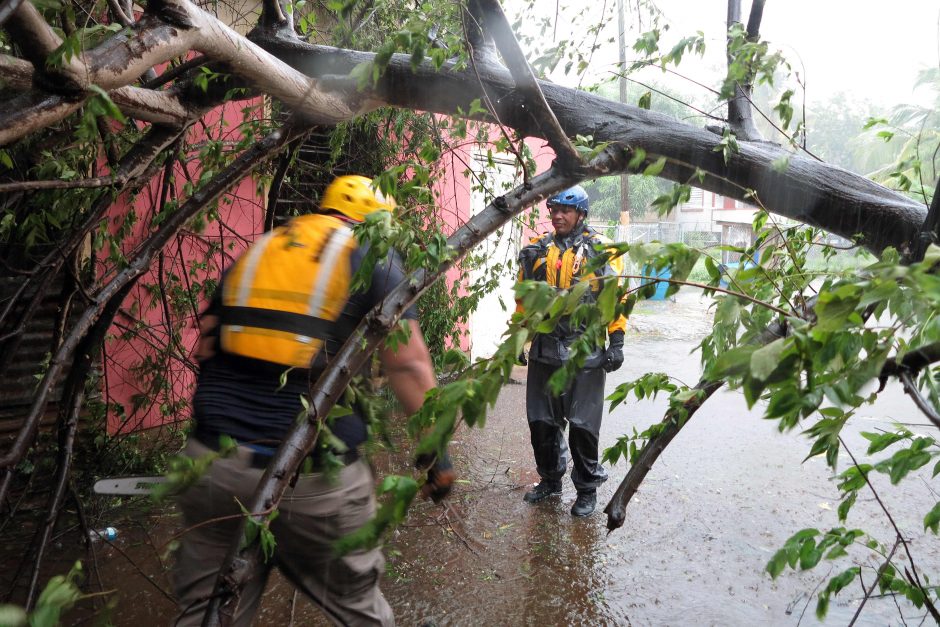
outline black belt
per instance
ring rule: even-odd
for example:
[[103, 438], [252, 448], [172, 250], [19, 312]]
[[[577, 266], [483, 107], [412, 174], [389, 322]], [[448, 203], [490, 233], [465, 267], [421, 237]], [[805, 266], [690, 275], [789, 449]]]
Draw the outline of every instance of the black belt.
[[[299, 472], [321, 472], [326, 466], [325, 453], [321, 451], [315, 451], [302, 461]], [[271, 449], [270, 453], [256, 450], [252, 450], [252, 455], [249, 461], [249, 466], [256, 469], [266, 469], [273, 457], [276, 449]], [[201, 432], [197, 430], [192, 434], [193, 438], [214, 451], [221, 450], [219, 439], [220, 434]], [[359, 457], [357, 449], [351, 448], [344, 452], [330, 451], [333, 457], [341, 462], [344, 467], [358, 461]], [[251, 445], [240, 442], [238, 445], [251, 447]], [[308, 467], [306, 463], [308, 459], [313, 463]]]

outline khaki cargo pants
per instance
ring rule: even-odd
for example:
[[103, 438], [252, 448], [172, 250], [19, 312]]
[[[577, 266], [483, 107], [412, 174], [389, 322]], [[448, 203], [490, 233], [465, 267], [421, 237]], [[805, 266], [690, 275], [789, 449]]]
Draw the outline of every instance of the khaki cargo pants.
[[[378, 585], [385, 560], [378, 549], [359, 551], [338, 558], [333, 551], [333, 543], [339, 538], [361, 527], [375, 513], [374, 479], [368, 464], [359, 460], [342, 469], [332, 482], [321, 474], [301, 475], [293, 489], [288, 488], [280, 504], [279, 515], [270, 525], [277, 541], [274, 557], [257, 579], [248, 583], [239, 602], [233, 625], [249, 626], [257, 610], [272, 566], [277, 566], [292, 583], [322, 609], [325, 615], [336, 625], [394, 625], [393, 614]], [[182, 610], [175, 625], [200, 625], [217, 577], [218, 568], [226, 554], [239, 522], [237, 518], [241, 511], [234, 498], [246, 505], [264, 471], [250, 466], [252, 451], [240, 446], [232, 457], [215, 460], [204, 477], [178, 499], [183, 516], [184, 533], [173, 570], [173, 582]], [[196, 459], [213, 451], [191, 438], [183, 453]], [[223, 517], [233, 517], [217, 522], [206, 522]]]

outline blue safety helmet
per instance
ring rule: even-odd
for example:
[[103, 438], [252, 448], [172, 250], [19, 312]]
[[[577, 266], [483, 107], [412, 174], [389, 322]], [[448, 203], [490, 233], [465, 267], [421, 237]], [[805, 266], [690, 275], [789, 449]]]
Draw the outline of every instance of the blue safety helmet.
[[549, 198], [546, 205], [550, 209], [556, 206], [572, 206], [582, 213], [586, 216], [589, 208], [589, 198], [587, 193], [580, 185], [576, 185]]

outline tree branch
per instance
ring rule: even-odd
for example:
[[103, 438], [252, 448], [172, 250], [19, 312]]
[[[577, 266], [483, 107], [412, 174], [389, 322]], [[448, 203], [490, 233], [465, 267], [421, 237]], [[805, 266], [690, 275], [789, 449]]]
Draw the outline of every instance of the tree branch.
[[916, 374], [926, 367], [933, 363], [940, 361], [940, 341], [907, 351], [899, 361], [894, 357], [886, 360], [879, 375], [883, 387], [885, 380], [889, 377], [898, 377], [905, 372]]
[[24, 0], [7, 0], [0, 5], [0, 27], [17, 11]]
[[111, 305], [92, 330], [83, 340], [77, 352], [76, 359], [69, 376], [64, 397], [67, 400], [60, 413], [59, 435], [56, 472], [43, 523], [37, 530], [34, 542], [35, 550], [26, 601], [26, 609], [31, 609], [35, 600], [41, 567], [46, 548], [59, 518], [62, 506], [68, 494], [70, 471], [73, 458], [75, 438], [78, 430], [79, 416], [84, 403], [86, 378], [91, 369], [94, 355], [104, 337], [117, 310], [117, 305]]
[[[69, 237], [46, 255], [36, 266], [38, 271], [21, 282], [0, 313], [0, 329], [7, 330], [7, 322], [25, 292], [31, 288], [35, 290], [32, 300], [20, 311], [12, 331], [4, 335], [10, 338], [0, 343], [3, 349], [0, 359], [0, 379], [4, 376], [16, 353], [20, 343], [24, 337], [24, 331], [32, 319], [40, 299], [65, 261], [84, 238], [99, 222], [112, 203], [112, 194], [108, 191], [100, 195], [80, 224], [75, 227]], [[180, 128], [153, 127], [148, 134], [129, 150], [119, 165], [118, 172], [127, 178], [128, 184], [122, 192], [136, 192], [143, 183], [148, 181], [156, 170], [153, 165], [157, 157], [179, 137], [184, 130]]]
[[[750, 99], [752, 87], [749, 83], [735, 85], [735, 93], [728, 101], [728, 121], [731, 129], [738, 139], [750, 141], [761, 141], [762, 137], [753, 120]], [[741, 22], [741, 0], [728, 0], [727, 23], [728, 32], [730, 33], [732, 26]], [[753, 4], [748, 26], [748, 41], [756, 41], [760, 35], [758, 31], [762, 12], [762, 5], [756, 13]], [[729, 68], [734, 61], [730, 35], [727, 46], [727, 61]]]
[[75, 180], [52, 180], [22, 181], [10, 183], [0, 183], [0, 193], [7, 193], [13, 191], [59, 189], [63, 190], [74, 189], [85, 189], [123, 185], [127, 180], [127, 176], [106, 176]]
[[918, 243], [913, 257], [913, 261], [917, 261], [922, 260], [927, 249], [932, 244], [936, 244], [940, 243], [940, 178], [938, 178], [931, 203], [922, 227]]
[[61, 46], [62, 40], [53, 30], [31, 2], [22, 2], [6, 23], [6, 29], [14, 43], [16, 43], [23, 54], [41, 75], [47, 72], [63, 79], [69, 86], [54, 81], [45, 86], [49, 89], [61, 94], [60, 88], [71, 92], [75, 89], [81, 90], [86, 72], [82, 61], [74, 56], [69, 59], [62, 58], [61, 64], [51, 71], [47, 65], [47, 58]]
[[751, 6], [749, 17], [746, 28], [748, 41], [757, 41], [759, 37], [759, 31], [765, 3], [765, 0], [753, 0]]
[[[7, 88], [17, 91], [27, 92], [19, 96], [21, 104], [8, 102], [0, 116], [0, 145], [24, 136], [18, 126], [29, 124], [42, 128], [53, 123], [77, 110], [81, 105], [66, 98], [33, 88], [34, 69], [28, 62], [8, 55], [0, 55], [0, 74]], [[185, 124], [202, 103], [191, 97], [185, 103], [179, 90], [156, 91], [149, 88], [127, 86], [114, 89], [108, 94], [112, 101], [127, 115], [137, 119], [157, 124]], [[45, 116], [35, 121], [29, 119], [34, 112]], [[59, 104], [63, 109], [54, 111], [49, 110], [53, 104]]]
[[[739, 141], [739, 151], [726, 156], [713, 152], [717, 142], [715, 135], [659, 114], [541, 81], [540, 87], [566, 136], [592, 135], [597, 142], [615, 142], [628, 149], [641, 148], [648, 154], [669, 158], [661, 177], [680, 182], [688, 181], [699, 168], [714, 174], [701, 185], [706, 190], [745, 201], [755, 192], [769, 211], [851, 238], [861, 233], [864, 246], [877, 253], [889, 246], [908, 251], [925, 220], [924, 206], [864, 178], [825, 164], [817, 163], [762, 142]], [[473, 73], [447, 65], [438, 72], [428, 61], [413, 71], [409, 55], [393, 55], [374, 89], [356, 106], [314, 88], [309, 99], [305, 88], [322, 75], [347, 75], [356, 64], [376, 59], [372, 54], [340, 50], [262, 34], [255, 40], [290, 65], [306, 72], [314, 81], [289, 73], [283, 64], [182, 0], [164, 5], [156, 2], [153, 14], [161, 14], [161, 6], [174, 6], [176, 18], [188, 24], [185, 31], [145, 14], [133, 39], [117, 36], [85, 55], [95, 83], [106, 88], [121, 86], [158, 61], [175, 57], [174, 51], [188, 50], [190, 38], [213, 42], [202, 52], [216, 60], [239, 60], [237, 75], [258, 81], [261, 90], [284, 100], [310, 118], [337, 122], [382, 104], [451, 115], [470, 110], [470, 103], [482, 95]], [[543, 131], [534, 123], [512, 78], [503, 67], [491, 63], [476, 67], [493, 101], [496, 116], [524, 136], [544, 137]], [[15, 133], [10, 126], [19, 126], [20, 136], [62, 117], [75, 108], [74, 103], [44, 102], [40, 120], [11, 122], [16, 112], [0, 118], [0, 141], [8, 141]], [[777, 172], [771, 164], [788, 155], [789, 164], [785, 172]]]
[[538, 126], [555, 152], [561, 168], [572, 168], [581, 164], [581, 158], [560, 126], [556, 117], [541, 91], [537, 80], [515, 37], [498, 0], [477, 0], [472, 4], [479, 4], [483, 11], [484, 26], [493, 34], [493, 38], [505, 61], [518, 89], [521, 93], [534, 124]]
[[[662, 421], [663, 428], [659, 435], [648, 440], [603, 511], [608, 515], [607, 527], [610, 532], [624, 525], [627, 506], [661, 454], [683, 427], [688, 424], [695, 412], [719, 389], [724, 385], [724, 381], [710, 381], [703, 379], [693, 389], [700, 393], [683, 404], [682, 409], [686, 414], [684, 420], [680, 421], [681, 416], [678, 411], [671, 409], [667, 411]], [[784, 324], [774, 322], [753, 342], [758, 345], [763, 345], [785, 335], [786, 328]]]
[[866, 591], [861, 602], [855, 612], [847, 627], [853, 627], [855, 624], [867, 602], [871, 597], [882, 576], [886, 569], [891, 563], [893, 557], [900, 545], [902, 538], [898, 535], [892, 548], [885, 560], [876, 572], [876, 575], [874, 580]]
[[[851, 239], [863, 233], [862, 243], [876, 254], [888, 246], [906, 249], [923, 223], [925, 212], [923, 205], [854, 173], [789, 152], [766, 142], [739, 142], [739, 151], [729, 154], [727, 164], [720, 153], [712, 152], [718, 141], [713, 133], [678, 121], [661, 114], [542, 81], [538, 83], [566, 136], [592, 135], [596, 142], [612, 142], [631, 149], [642, 148], [650, 155], [663, 155], [669, 159], [660, 176], [683, 184], [693, 177], [697, 168], [716, 174], [699, 185], [704, 189], [746, 202], [753, 201], [752, 190], [768, 210]], [[475, 74], [446, 64], [439, 72], [427, 63], [413, 71], [409, 55], [395, 54], [369, 96], [375, 103], [450, 115], [469, 111], [471, 102], [482, 96]], [[269, 39], [256, 41], [293, 66], [313, 76], [348, 74], [355, 65], [375, 59], [373, 54]], [[480, 76], [492, 98], [498, 118], [524, 136], [545, 138], [526, 110], [508, 71], [492, 64], [479, 67]], [[783, 173], [773, 168], [774, 161], [788, 156], [788, 167]]]
[[462, 13], [462, 18], [465, 37], [475, 63], [499, 65], [497, 59], [496, 48], [492, 38], [484, 27], [484, 9], [481, 5], [481, 0], [468, 0]]
[[296, 141], [288, 145], [279, 158], [274, 174], [272, 177], [268, 193], [263, 226], [263, 231], [267, 232], [273, 229], [276, 216], [277, 207], [282, 185], [288, 169], [294, 158], [294, 154], [302, 142]]
[[893, 517], [869, 479], [867, 472], [862, 472], [857, 460], [840, 435], [839, 440], [842, 447], [850, 457], [854, 466], [861, 474], [879, 506], [885, 515], [895, 532], [897, 538], [903, 547], [913, 571], [908, 577], [910, 583], [915, 586], [922, 592], [924, 602], [929, 612], [936, 622], [940, 625], [940, 613], [930, 599], [929, 592], [920, 581], [914, 559], [909, 546]]
[[940, 428], [940, 416], [935, 409], [921, 394], [910, 372], [903, 371], [899, 376], [901, 382], [906, 393], [911, 396], [915, 404], [921, 411], [936, 427]]
[[[134, 81], [149, 68], [194, 50], [200, 51], [215, 61], [228, 64], [237, 75], [250, 81], [257, 89], [279, 99], [300, 112], [308, 122], [331, 124], [351, 119], [358, 113], [355, 103], [360, 99], [355, 95], [338, 96], [318, 89], [316, 82], [285, 64], [187, 0], [168, 0], [148, 3], [148, 13], [138, 22], [132, 38], [122, 33], [81, 56], [88, 71], [82, 73], [84, 83], [77, 86], [82, 93], [72, 95], [72, 99], [88, 97], [87, 84], [92, 83], [107, 90], [123, 87]], [[9, 115], [0, 119], [0, 144], [16, 139], [61, 119], [76, 109], [81, 103], [57, 103], [54, 108], [47, 104], [42, 110], [46, 114], [39, 117], [38, 102], [30, 108], [31, 116], [23, 121], [23, 112], [15, 125]]]

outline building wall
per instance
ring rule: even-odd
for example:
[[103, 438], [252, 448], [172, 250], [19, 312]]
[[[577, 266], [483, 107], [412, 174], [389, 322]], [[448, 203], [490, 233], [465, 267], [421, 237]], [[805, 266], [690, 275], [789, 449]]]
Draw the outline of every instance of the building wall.
[[[197, 223], [192, 223], [167, 245], [146, 274], [139, 279], [119, 311], [109, 332], [101, 360], [102, 396], [109, 408], [108, 427], [112, 433], [146, 429], [189, 417], [189, 394], [196, 377], [192, 361], [177, 358], [170, 353], [190, 355], [197, 339], [197, 314], [205, 305], [205, 296], [196, 307], [182, 307], [168, 317], [183, 325], [177, 342], [168, 325], [163, 293], [172, 301], [180, 295], [171, 291], [165, 277], [177, 277], [183, 285], [212, 284], [220, 274], [263, 230], [264, 198], [259, 196], [255, 179], [246, 178], [222, 198], [218, 205], [219, 221], [208, 221], [201, 231]], [[119, 199], [110, 212], [107, 227], [113, 234], [124, 228], [130, 231], [122, 244], [127, 255], [153, 231], [152, 222], [162, 194], [162, 177], [157, 177], [131, 201], [126, 198]], [[207, 136], [235, 142], [241, 137], [238, 130], [245, 103], [228, 105], [204, 119], [205, 124], [193, 129], [196, 139]], [[109, 257], [109, 251], [104, 249], [97, 252], [98, 275], [104, 280], [120, 268]], [[187, 199], [187, 179], [178, 163], [174, 169], [173, 188], [180, 203]], [[199, 176], [199, 143], [195, 152], [184, 157], [194, 165], [195, 177]], [[135, 224], [127, 229], [126, 224], [129, 219]]]
[[737, 200], [725, 197], [699, 188], [693, 187], [688, 201], [679, 205], [673, 213], [676, 222], [685, 225], [695, 225], [695, 230], [718, 232], [722, 231], [719, 222], [751, 223], [757, 208]]

